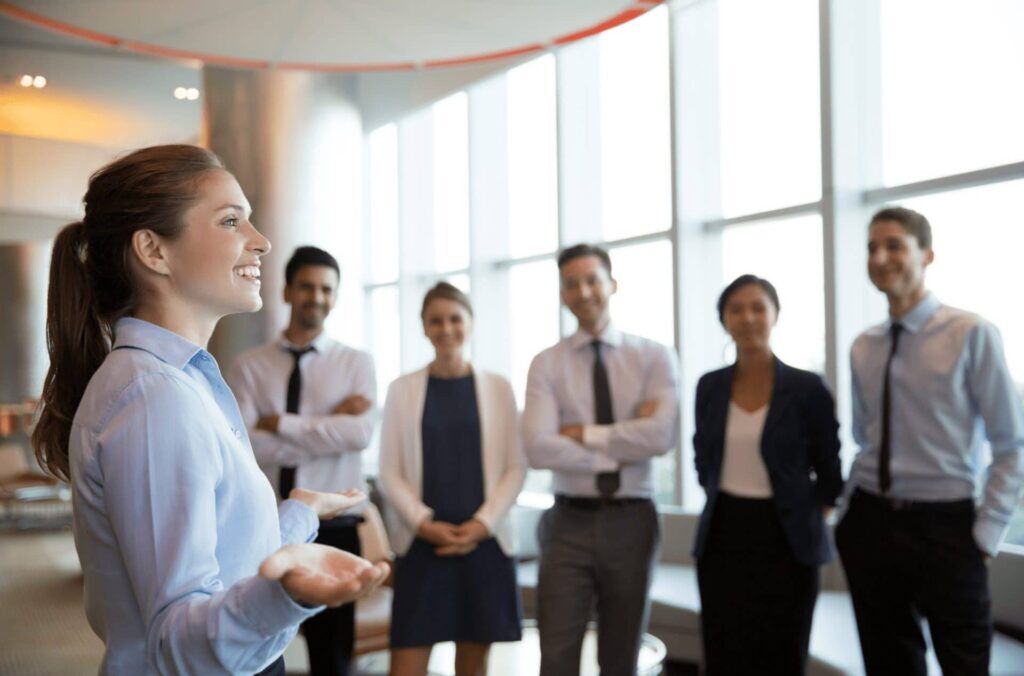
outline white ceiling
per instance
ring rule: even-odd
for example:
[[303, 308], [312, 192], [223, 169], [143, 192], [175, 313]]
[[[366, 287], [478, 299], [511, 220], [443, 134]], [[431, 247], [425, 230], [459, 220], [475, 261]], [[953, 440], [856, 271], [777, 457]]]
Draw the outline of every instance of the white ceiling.
[[101, 44], [105, 43], [129, 50], [201, 58], [209, 63], [258, 67], [308, 67], [347, 70], [364, 70], [443, 66], [452, 60], [462, 63], [502, 57], [504, 52], [547, 47], [573, 38], [578, 33], [630, 18], [660, 3], [654, 0], [177, 0], [18, 0], [0, 4], [0, 11], [19, 20]]
[[[90, 47], [0, 17], [0, 135], [21, 136], [120, 149], [163, 143], [195, 140], [199, 136], [202, 101], [179, 101], [172, 96], [175, 86], [201, 87], [201, 70], [178, 62]], [[45, 76], [49, 82], [44, 89], [22, 88], [16, 81], [25, 73]]]

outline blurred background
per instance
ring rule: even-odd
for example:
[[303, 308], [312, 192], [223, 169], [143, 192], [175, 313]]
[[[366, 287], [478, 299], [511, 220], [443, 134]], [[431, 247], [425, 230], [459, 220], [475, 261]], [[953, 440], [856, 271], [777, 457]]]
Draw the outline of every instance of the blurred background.
[[[1024, 394], [1024, 328], [1018, 263], [1024, 247], [1024, 3], [1012, 0], [705, 0], [514, 3], [487, 1], [138, 2], [38, 0], [0, 4], [0, 400], [5, 403], [1, 439], [24, 448], [21, 402], [38, 396], [46, 366], [44, 321], [49, 243], [61, 225], [79, 218], [88, 174], [127, 150], [159, 143], [199, 143], [214, 149], [237, 176], [254, 207], [253, 220], [275, 244], [263, 267], [265, 308], [259, 315], [226, 319], [210, 346], [225, 370], [239, 350], [262, 342], [284, 325], [283, 264], [295, 245], [314, 244], [332, 252], [342, 264], [342, 293], [327, 329], [332, 336], [375, 355], [380, 398], [394, 377], [423, 365], [432, 356], [418, 317], [423, 291], [442, 278], [469, 292], [477, 309], [473, 361], [511, 378], [521, 406], [527, 368], [533, 355], [575, 329], [559, 302], [555, 254], [562, 247], [586, 240], [609, 247], [619, 288], [611, 310], [619, 327], [675, 346], [681, 356], [682, 411], [679, 447], [657, 461], [657, 500], [667, 513], [695, 513], [704, 503], [691, 463], [693, 390], [698, 376], [733, 359], [713, 306], [721, 288], [742, 272], [765, 276], [779, 288], [782, 309], [773, 345], [784, 362], [823, 373], [837, 394], [847, 468], [851, 458], [848, 350], [860, 330], [884, 319], [885, 303], [866, 278], [865, 228], [872, 211], [897, 203], [923, 212], [934, 224], [936, 257], [928, 282], [943, 302], [981, 313], [1001, 329], [1011, 370]], [[1024, 509], [1017, 510], [1003, 554], [1024, 560]], [[523, 500], [544, 503], [549, 477], [532, 473]], [[375, 449], [364, 463], [375, 474]]]

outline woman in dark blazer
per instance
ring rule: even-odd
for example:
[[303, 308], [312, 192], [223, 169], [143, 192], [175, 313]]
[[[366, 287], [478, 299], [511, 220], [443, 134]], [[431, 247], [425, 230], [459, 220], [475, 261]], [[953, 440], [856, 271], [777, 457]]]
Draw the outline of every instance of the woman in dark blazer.
[[697, 475], [708, 496], [694, 545], [702, 607], [702, 629], [707, 673], [711, 676], [726, 674], [804, 674], [813, 610], [818, 590], [818, 567], [834, 557], [824, 518], [843, 488], [833, 396], [818, 375], [788, 366], [773, 355], [769, 338], [779, 312], [778, 293], [768, 281], [748, 274], [733, 281], [722, 293], [718, 303], [719, 319], [736, 344], [737, 359], [734, 365], [705, 374], [697, 385], [694, 445]]

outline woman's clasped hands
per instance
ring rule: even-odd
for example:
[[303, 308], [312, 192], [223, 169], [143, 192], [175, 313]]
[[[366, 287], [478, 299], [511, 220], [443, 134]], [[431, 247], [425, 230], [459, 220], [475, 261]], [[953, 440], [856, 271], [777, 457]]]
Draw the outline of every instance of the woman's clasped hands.
[[462, 556], [468, 554], [477, 548], [477, 544], [491, 536], [489, 529], [478, 519], [472, 518], [458, 525], [442, 521], [427, 520], [420, 525], [417, 531], [417, 535], [424, 540], [435, 546], [435, 553], [439, 556]]

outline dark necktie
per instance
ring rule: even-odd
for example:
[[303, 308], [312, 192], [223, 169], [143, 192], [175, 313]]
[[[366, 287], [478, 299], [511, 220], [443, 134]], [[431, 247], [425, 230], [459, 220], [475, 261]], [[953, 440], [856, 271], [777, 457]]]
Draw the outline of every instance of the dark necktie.
[[[599, 340], [594, 340], [591, 344], [594, 350], [595, 356], [593, 368], [593, 380], [595, 411], [595, 422], [599, 425], [606, 425], [614, 423], [611, 395], [607, 372], [601, 356], [601, 344]], [[598, 473], [596, 479], [596, 486], [599, 493], [603, 496], [611, 496], [620, 488], [620, 471]]]
[[[288, 381], [285, 412], [295, 414], [299, 412], [299, 405], [302, 383], [300, 364], [301, 357], [313, 349], [312, 347], [298, 349], [288, 348], [294, 359], [294, 365]], [[287, 499], [294, 486], [296, 468], [292, 466], [283, 466], [280, 471], [279, 486], [279, 493], [283, 499]]]
[[893, 323], [890, 328], [891, 340], [890, 352], [885, 366], [884, 377], [882, 409], [882, 426], [879, 450], [879, 464], [878, 475], [880, 492], [884, 495], [888, 493], [892, 483], [891, 470], [891, 377], [890, 373], [892, 362], [897, 350], [899, 337], [903, 329], [902, 325], [898, 323]]

